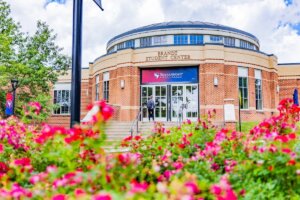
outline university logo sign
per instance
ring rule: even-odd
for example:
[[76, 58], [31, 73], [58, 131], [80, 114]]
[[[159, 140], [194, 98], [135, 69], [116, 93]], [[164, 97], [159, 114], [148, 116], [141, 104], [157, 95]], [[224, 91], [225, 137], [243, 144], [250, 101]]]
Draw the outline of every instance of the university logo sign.
[[165, 83], [197, 83], [198, 81], [198, 72], [197, 67], [184, 67], [180, 68], [169, 68], [149, 69], [143, 69], [142, 72], [142, 84], [146, 84]]

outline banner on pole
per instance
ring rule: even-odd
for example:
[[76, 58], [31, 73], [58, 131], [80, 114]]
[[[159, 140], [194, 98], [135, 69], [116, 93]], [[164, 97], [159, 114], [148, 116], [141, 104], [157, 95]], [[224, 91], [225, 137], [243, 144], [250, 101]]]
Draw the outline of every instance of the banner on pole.
[[6, 96], [6, 106], [5, 113], [7, 116], [12, 115], [13, 115], [13, 97], [12, 93], [7, 93]]

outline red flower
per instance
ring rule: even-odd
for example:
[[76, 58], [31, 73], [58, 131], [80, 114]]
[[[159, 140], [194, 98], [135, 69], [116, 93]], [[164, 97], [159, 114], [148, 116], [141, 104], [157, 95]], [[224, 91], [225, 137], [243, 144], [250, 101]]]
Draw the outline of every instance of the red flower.
[[289, 135], [288, 133], [288, 138], [292, 140], [296, 139], [296, 134], [294, 133], [290, 133]]
[[297, 162], [293, 159], [292, 159], [288, 161], [287, 165], [295, 165], [296, 163]]
[[4, 162], [0, 162], [0, 175], [6, 173], [7, 172], [9, 168], [8, 167]]
[[273, 171], [274, 167], [273, 166], [269, 166], [268, 169], [269, 171]]
[[18, 159], [14, 161], [14, 164], [18, 166], [26, 166], [30, 165], [31, 161], [29, 158], [20, 158], [22, 159]]
[[278, 140], [284, 143], [286, 143], [290, 140], [289, 139], [286, 135], [278, 135], [280, 136], [276, 136], [275, 139], [276, 140]]
[[282, 151], [283, 153], [290, 154], [291, 152], [292, 151], [288, 148], [283, 148]]

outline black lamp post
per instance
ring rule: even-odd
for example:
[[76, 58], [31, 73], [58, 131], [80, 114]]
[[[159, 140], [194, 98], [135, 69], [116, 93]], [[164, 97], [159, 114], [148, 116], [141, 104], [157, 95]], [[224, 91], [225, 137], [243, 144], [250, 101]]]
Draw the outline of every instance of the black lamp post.
[[[81, 68], [82, 46], [82, 10], [83, 0], [73, 0], [73, 30], [72, 53], [72, 73], [71, 96], [71, 112], [70, 127], [72, 127], [75, 123], [79, 123], [80, 121], [80, 116], [81, 94]], [[103, 11], [101, 0], [94, 0], [98, 7]]]
[[13, 110], [12, 114], [14, 115], [15, 105], [16, 90], [18, 86], [19, 81], [16, 79], [11, 79], [11, 83], [13, 94]]

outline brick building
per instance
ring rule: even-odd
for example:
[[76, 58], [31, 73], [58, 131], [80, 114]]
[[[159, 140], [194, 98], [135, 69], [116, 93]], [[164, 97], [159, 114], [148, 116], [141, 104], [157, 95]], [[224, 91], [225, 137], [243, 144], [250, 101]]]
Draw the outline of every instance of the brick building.
[[[97, 100], [106, 99], [108, 103], [114, 106], [116, 111], [115, 120], [120, 121], [133, 121], [141, 109], [141, 121], [148, 121], [146, 104], [148, 97], [153, 96], [156, 105], [154, 114], [156, 121], [175, 121], [188, 119], [196, 120], [209, 110], [217, 109], [216, 123], [223, 123], [227, 121], [236, 121], [238, 117], [238, 108], [241, 107], [241, 118], [245, 121], [258, 121], [268, 117], [277, 112], [276, 108], [280, 99], [286, 97], [292, 97], [293, 91], [300, 83], [300, 64], [278, 64], [276, 55], [261, 52], [259, 41], [254, 35], [241, 30], [217, 24], [187, 21], [189, 22], [170, 22], [154, 24], [134, 29], [116, 36], [107, 43], [107, 54], [95, 59], [90, 65], [88, 69], [83, 69], [82, 86], [82, 117], [87, 113], [86, 105]], [[70, 75], [60, 78], [53, 91], [54, 99], [61, 107], [49, 120], [50, 124], [69, 124], [69, 113]]]

